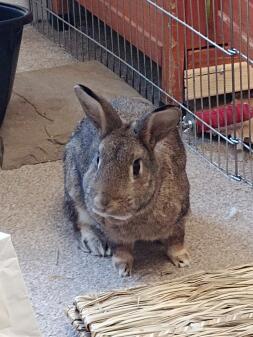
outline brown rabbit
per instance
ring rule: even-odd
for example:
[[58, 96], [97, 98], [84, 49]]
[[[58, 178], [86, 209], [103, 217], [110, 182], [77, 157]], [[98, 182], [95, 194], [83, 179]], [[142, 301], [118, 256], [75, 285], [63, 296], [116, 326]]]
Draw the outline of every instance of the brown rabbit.
[[179, 267], [189, 266], [189, 255], [184, 246], [185, 223], [189, 210], [189, 185], [185, 169], [186, 163], [186, 153], [177, 128], [180, 117], [180, 111], [177, 107], [166, 106], [147, 113], [131, 123], [123, 122], [110, 103], [82, 85], [76, 85], [75, 90], [86, 116], [77, 128], [66, 146], [64, 160], [65, 184], [65, 208], [71, 220], [76, 223], [81, 232], [82, 243], [94, 254], [104, 256], [112, 254], [113, 262], [122, 276], [130, 275], [133, 263], [133, 247], [137, 240], [152, 241], [159, 240], [163, 242], [168, 256], [175, 265]]

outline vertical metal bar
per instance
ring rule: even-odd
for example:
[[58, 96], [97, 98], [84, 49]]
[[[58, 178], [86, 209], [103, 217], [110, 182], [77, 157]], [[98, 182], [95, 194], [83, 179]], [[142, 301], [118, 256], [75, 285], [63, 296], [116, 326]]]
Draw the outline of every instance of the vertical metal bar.
[[[137, 53], [137, 68], [138, 72], [141, 72], [140, 65], [140, 51], [138, 47], [136, 51]], [[137, 77], [136, 75], [137, 81], [138, 79], [137, 84], [137, 89], [140, 94], [141, 92], [141, 78], [139, 74]], [[139, 34], [141, 33], [137, 32], [138, 35], [137, 35], [139, 39]]]
[[[250, 55], [249, 50], [250, 38], [249, 40], [250, 28], [250, 23], [252, 19], [252, 10], [251, 12], [249, 6], [250, 4], [248, 0], [247, 2], [247, 52], [246, 50], [247, 58], [247, 67], [248, 87], [248, 105], [252, 104], [251, 95], [252, 77], [251, 79], [250, 73], [251, 75], [252, 66], [249, 62], [250, 56], [252, 59], [252, 55]], [[250, 177], [250, 182], [253, 188], [253, 143], [252, 141], [253, 137], [252, 132], [252, 128], [253, 118], [250, 118], [249, 123], [249, 145], [250, 149], [251, 149], [249, 153]], [[251, 45], [251, 54], [253, 49]], [[251, 13], [251, 17], [250, 19], [250, 15]]]
[[[95, 39], [95, 29], [93, 9], [93, 1], [91, 1], [91, 30], [92, 38]], [[92, 52], [90, 52], [94, 54], [92, 55], [91, 55], [93, 59], [96, 59], [97, 49], [96, 44], [92, 42], [91, 44], [92, 48]], [[88, 30], [89, 28], [89, 21], [88, 23]]]
[[[65, 22], [62, 22], [62, 26], [63, 38], [63, 45], [65, 49], [66, 47], [66, 43], [65, 28]], [[64, 5], [64, 0], [61, 0], [61, 14], [63, 19], [65, 20]]]
[[[177, 70], [178, 76], [178, 80], [179, 92], [181, 92], [182, 97], [184, 97], [183, 90], [181, 83], [184, 83], [184, 79], [181, 78], [182, 74], [178, 67], [178, 72]], [[180, 23], [176, 22], [176, 36], [178, 42], [179, 40], [179, 24]], [[179, 44], [177, 44], [177, 59], [180, 60], [180, 57]], [[178, 0], [176, 0], [176, 16], [179, 17], [178, 6]], [[181, 65], [180, 66], [181, 68]]]
[[[242, 66], [241, 57], [239, 57], [239, 73], [240, 79], [239, 77], [240, 87], [240, 130], [241, 128], [239, 137], [242, 141], [244, 140], [243, 133], [243, 94], [242, 87], [243, 89], [242, 74]], [[239, 44], [239, 48], [238, 46], [240, 53], [242, 50], [242, 13], [241, 0], [239, 0], [239, 37], [240, 35]], [[244, 177], [246, 175], [245, 166], [245, 160], [243, 160], [242, 165], [242, 169]], [[242, 147], [240, 146], [243, 155], [243, 145]]]
[[33, 20], [31, 24], [32, 24], [33, 27], [34, 25], [35, 18], [34, 15], [34, 4], [32, 0], [29, 0], [29, 8], [30, 10], [33, 14]]
[[40, 0], [41, 15], [42, 28], [42, 32], [44, 35], [44, 13], [43, 0]]
[[[185, 65], [185, 69], [184, 73], [185, 79], [184, 83], [185, 87], [185, 95], [184, 93], [185, 100], [185, 104], [187, 109], [189, 110], [190, 106], [189, 105], [189, 78], [188, 63], [188, 59], [187, 40], [187, 30], [185, 26], [184, 27], [184, 51]], [[182, 0], [183, 2], [183, 21], [186, 22], [186, 0]], [[191, 135], [189, 131], [188, 135], [188, 139], [187, 140], [188, 144], [191, 144]]]
[[[85, 23], [85, 32], [89, 37], [90, 35], [88, 21], [88, 17], [87, 10], [84, 6], [83, 8], [84, 9]], [[91, 58], [90, 45], [90, 41], [87, 37], [86, 39], [87, 47], [87, 56], [89, 60]]]
[[[47, 10], [47, 35], [49, 39], [50, 37], [50, 26], [49, 21], [50, 23], [50, 18], [52, 18], [52, 16]], [[50, 8], [49, 1], [51, 0], [46, 0], [46, 6], [49, 10]], [[52, 26], [52, 21], [51, 23], [51, 28]]]
[[[68, 48], [71, 52], [72, 48], [71, 33], [71, 28], [69, 25], [68, 30]], [[69, 24], [70, 21], [70, 10], [69, 1], [72, 1], [70, 0], [66, 0], [67, 8], [67, 18]]]
[[[73, 0], [72, 1], [72, 7], [73, 23], [74, 27], [77, 28], [76, 19], [75, 5], [75, 1]], [[78, 53], [77, 38], [77, 30], [74, 30], [73, 32], [75, 36], [74, 38], [75, 42], [75, 53], [77, 60], [78, 58]]]
[[[120, 39], [119, 28], [119, 20], [120, 14], [124, 15], [124, 13], [120, 13], [119, 8], [119, 3], [117, 0], [117, 11], [116, 9], [117, 17], [117, 43], [118, 53], [117, 53], [120, 59], [122, 58], [121, 51]], [[118, 72], [120, 78], [122, 75], [122, 64], [120, 60], [119, 62], [119, 67]], [[123, 19], [124, 21], [124, 18]]]
[[[154, 84], [153, 72], [153, 68], [152, 51], [152, 31], [151, 21], [153, 18], [151, 17], [150, 4], [147, 4], [148, 8], [148, 14], [150, 23], [149, 30], [148, 35], [149, 33], [149, 53], [150, 71], [150, 79]], [[150, 89], [151, 93], [151, 100], [154, 105], [154, 87], [152, 84]], [[153, 11], [153, 8], [152, 9]]]
[[[208, 100], [209, 118], [209, 123], [211, 126], [211, 113], [212, 115], [211, 107], [212, 109], [211, 102], [211, 98], [210, 89], [211, 85], [210, 80], [210, 46], [208, 42], [207, 43], [207, 69], [208, 87]], [[206, 0], [204, 4], [205, 12], [205, 16], [206, 30], [206, 34], [210, 39], [209, 32], [209, 27], [208, 10]], [[209, 136], [210, 152], [210, 162], [213, 162], [213, 133], [211, 132], [209, 132]]]
[[60, 44], [60, 31], [59, 20], [58, 15], [59, 17], [59, 13], [57, 13], [57, 36], [58, 40], [57, 38], [58, 44]]
[[[139, 38], [142, 33], [144, 30], [144, 25], [141, 25], [139, 28], [139, 22], [136, 22], [135, 28], [137, 41], [136, 42], [136, 60], [137, 62], [136, 67], [138, 72], [141, 72], [140, 65], [140, 45]], [[139, 93], [141, 93], [141, 82], [142, 80], [139, 74], [135, 73], [135, 89], [138, 90]], [[140, 6], [140, 2], [136, 2], [136, 6]], [[137, 10], [138, 12], [138, 9]]]
[[[104, 44], [101, 38], [101, 22], [102, 22], [98, 16], [97, 18], [98, 34], [98, 41], [100, 44]], [[102, 64], [103, 54], [103, 48], [99, 47], [99, 55], [100, 53], [99, 59], [100, 57], [100, 61]], [[103, 9], [104, 8], [98, 10], [101, 11], [102, 14]], [[100, 0], [98, 3], [98, 7], [99, 9]], [[105, 2], [103, 2], [102, 5], [105, 5]]]
[[[219, 71], [218, 67], [217, 48], [214, 48], [214, 52], [215, 70], [215, 78], [216, 98], [216, 105], [218, 108], [219, 104], [219, 91], [218, 72]], [[216, 16], [218, 12], [218, 10], [217, 10], [215, 5], [215, 1], [212, 1], [212, 16], [214, 40], [217, 43], [216, 21]], [[221, 139], [219, 133], [217, 139], [218, 137], [217, 156], [218, 156], [217, 160], [217, 164], [220, 169], [221, 165]], [[217, 117], [218, 131], [220, 134], [220, 115], [218, 113]]]
[[[235, 99], [235, 74], [234, 59], [234, 55], [232, 55], [231, 58], [231, 70], [232, 90], [232, 95], [233, 115], [233, 135], [235, 139], [236, 137], [236, 118]], [[235, 48], [234, 47], [234, 36], [233, 23], [234, 19], [233, 6], [232, 0], [229, 1], [230, 13], [230, 31], [231, 49]], [[237, 147], [235, 144], [234, 149], [234, 162], [235, 160], [234, 167], [234, 173], [236, 177], [239, 176], [238, 167], [238, 158]]]
[[32, 1], [32, 5], [33, 19], [32, 23], [35, 28], [36, 28], [36, 8], [35, 7], [36, 5], [34, 1]]
[[[123, 17], [124, 15], [123, 24], [123, 36], [124, 42], [123, 40], [124, 50], [124, 61], [127, 62], [127, 54], [126, 37], [126, 23], [127, 17], [125, 15], [126, 12], [125, 7], [125, 2], [129, 0], [122, 0], [123, 2]], [[128, 69], [126, 65], [124, 65], [125, 73], [124, 79], [127, 83], [128, 81]]]
[[36, 0], [35, 4], [36, 12], [36, 20], [35, 18], [36, 26], [37, 30], [40, 31], [39, 24], [39, 19], [38, 4]]
[[[224, 109], [225, 125], [225, 135], [227, 140], [228, 138], [228, 132], [227, 115], [227, 111], [226, 106], [227, 102], [226, 91], [226, 71], [225, 56], [226, 55], [222, 54], [223, 64], [222, 70], [223, 76], [223, 82], [224, 84], [223, 88], [224, 94], [223, 99], [224, 97], [224, 103], [225, 111]], [[221, 13], [220, 17], [221, 29], [222, 43], [222, 47], [225, 48], [226, 44], [225, 40], [224, 25], [224, 19], [223, 4], [223, 0], [220, 0], [220, 13]], [[226, 174], [229, 174], [229, 145], [228, 141], [226, 141], [225, 148], [225, 170]]]
[[[53, 14], [51, 14], [51, 21], [52, 19], [51, 26], [51, 36], [50, 36], [55, 42], [54, 30], [55, 18]], [[52, 0], [49, 0], [50, 5], [49, 9], [50, 8], [53, 13], [53, 11]]]
[[[202, 40], [200, 36], [199, 37], [199, 61], [200, 79], [200, 102], [202, 114], [202, 120], [203, 118], [203, 111], [204, 107], [203, 96], [203, 91], [202, 80], [203, 76], [202, 71]], [[200, 2], [198, 2], [203, 0], [198, 0], [197, 5], [198, 24], [198, 29], [200, 32], [201, 28], [200, 7]], [[204, 153], [204, 125], [202, 122], [201, 133], [201, 151], [203, 155]]]
[[[110, 11], [109, 9], [110, 15], [110, 32], [111, 46], [111, 50], [114, 54], [114, 43], [113, 38], [114, 40], [112, 25], [112, 5], [110, 5]], [[115, 59], [112, 55], [111, 59], [112, 57], [112, 71], [115, 72], [115, 68], [116, 58]]]
[[[185, 80], [186, 84], [185, 97], [185, 101], [187, 109], [189, 109], [189, 102], [188, 93], [189, 83], [188, 78], [189, 80], [188, 65], [188, 59], [187, 42], [187, 31], [185, 25], [184, 28], [184, 46], [185, 70]], [[186, 7], [185, 0], [183, 0], [183, 17], [184, 23], [186, 20]]]
[[[105, 44], [107, 50], [108, 48], [108, 41], [107, 30], [106, 19], [104, 22], [104, 28]], [[106, 52], [106, 59], [105, 64], [108, 68], [109, 62], [109, 55], [107, 51]], [[107, 10], [105, 8], [105, 20], [107, 15]], [[103, 2], [105, 6], [105, 1], [103, 1]]]
[[[169, 28], [168, 26], [169, 32], [169, 44], [170, 48], [169, 61], [169, 77], [171, 80], [171, 75], [173, 71], [172, 67], [174, 66], [173, 63], [173, 35], [172, 30], [173, 30], [172, 26], [173, 22], [171, 17], [169, 17]], [[173, 92], [169, 92], [170, 95], [173, 95]], [[170, 6], [170, 10], [171, 12], [171, 8]]]
[[[165, 87], [161, 88], [166, 91], [168, 91], [167, 90], [165, 83], [163, 83], [164, 81], [164, 77], [168, 76], [165, 74], [166, 69], [164, 69], [164, 64], [163, 59], [165, 59], [167, 51], [168, 53], [170, 52], [166, 50], [167, 47], [165, 43], [165, 30], [169, 29], [168, 24], [167, 18], [163, 12], [162, 15], [162, 41], [163, 45], [162, 52], [161, 73], [161, 79], [162, 85], [164, 85]], [[161, 99], [162, 97], [162, 103], [167, 103], [167, 95], [162, 94]], [[163, 8], [165, 3], [165, 5], [167, 10], [166, 0], [162, 0], [163, 6]], [[166, 17], [166, 21], [165, 19]], [[165, 25], [166, 23], [166, 27]]]
[[[78, 7], [79, 23], [79, 30], [82, 32], [83, 31], [82, 26], [82, 11], [81, 6], [79, 0], [78, 2]], [[83, 34], [79, 34], [81, 39], [81, 60], [84, 61], [84, 47], [83, 45], [84, 43], [83, 38], [84, 40]]]
[[56, 44], [57, 39], [56, 41], [56, 30], [58, 33], [58, 29], [59, 25], [58, 27], [59, 21], [58, 23], [58, 19], [54, 14], [53, 19], [54, 17], [54, 22], [56, 23], [52, 30], [53, 32], [53, 39]]
[[[161, 85], [160, 80], [160, 76], [159, 59], [159, 46], [157, 43], [157, 55], [156, 64], [157, 80], [157, 84], [160, 88]], [[155, 35], [159, 37], [158, 30], [158, 16], [157, 12], [158, 12], [157, 8], [155, 6]], [[160, 92], [158, 89], [158, 95], [157, 100], [159, 105], [159, 103], [161, 98], [160, 96]], [[160, 12], [159, 14], [161, 15]], [[159, 26], [160, 28], [160, 25]], [[159, 40], [158, 41], [159, 43]]]
[[[134, 67], [133, 50], [133, 45], [132, 30], [133, 26], [132, 25], [132, 5], [135, 4], [136, 6], [136, 2], [130, 1], [129, 2], [129, 18], [130, 36], [130, 41], [129, 39], [130, 47], [130, 64], [133, 68]], [[133, 88], [134, 86], [134, 72], [132, 68], [131, 71], [131, 81], [130, 83]]]
[[32, 26], [35, 27], [36, 27], [36, 20], [35, 5], [35, 1], [29, 0], [28, 1], [28, 7], [30, 11], [31, 11], [33, 15], [33, 19], [31, 23]]
[[[144, 6], [144, 2], [140, 2], [142, 3], [142, 17], [143, 33], [143, 66], [145, 79], [147, 76], [147, 70], [146, 63], [145, 46], [145, 19]], [[148, 81], [144, 80], [144, 95], [147, 99], [147, 82]]]
[[[247, 30], [247, 46], [246, 50], [247, 60], [247, 74], [248, 84], [247, 82], [248, 90], [247, 94], [248, 98], [248, 101], [249, 107], [251, 102], [250, 101], [251, 95], [250, 90], [251, 88], [250, 71], [249, 56], [250, 58], [249, 51], [249, 45], [250, 41], [249, 37], [250, 23], [250, 16], [249, 18], [250, 12], [250, 7], [249, 9], [250, 4], [249, 0], [247, 2], [246, 14]], [[252, 151], [252, 138], [253, 136], [251, 130], [252, 123], [252, 119], [253, 118], [249, 119], [249, 146], [250, 150], [249, 155], [250, 175], [249, 180], [253, 187], [253, 167], [252, 158], [253, 160]], [[252, 47], [251, 45], [251, 49], [252, 51]]]
[[34, 1], [33, 3], [32, 1], [33, 7], [33, 25], [37, 30], [37, 23], [36, 8], [36, 1]]
[[[197, 111], [196, 102], [196, 81], [195, 62], [195, 48], [194, 33], [195, 32], [191, 31], [191, 43], [192, 61], [193, 67], [192, 67], [193, 85], [193, 105], [194, 103], [193, 111], [195, 115]], [[192, 28], [194, 26], [193, 15], [193, 7], [192, 0], [190, 0], [189, 5], [190, 3], [190, 16], [191, 24]], [[197, 143], [197, 139], [196, 128], [194, 128], [194, 145], [195, 147]]]

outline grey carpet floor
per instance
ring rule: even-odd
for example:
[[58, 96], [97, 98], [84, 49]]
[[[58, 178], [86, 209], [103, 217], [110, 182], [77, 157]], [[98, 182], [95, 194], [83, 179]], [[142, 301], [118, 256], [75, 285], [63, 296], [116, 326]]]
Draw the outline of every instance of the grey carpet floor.
[[[170, 264], [162, 253], [159, 246], [148, 244], [139, 245], [136, 250], [136, 260], [133, 278], [121, 279], [113, 268], [110, 259], [97, 258], [86, 254], [78, 249], [77, 240], [71, 226], [64, 218], [62, 210], [63, 190], [62, 163], [58, 162], [23, 167], [17, 170], [7, 171], [0, 171], [0, 230], [11, 234], [19, 258], [20, 264], [41, 331], [44, 337], [73, 337], [74, 333], [64, 317], [63, 310], [78, 294], [129, 286], [135, 284], [154, 281], [160, 279], [169, 279], [199, 270], [212, 270], [253, 261], [253, 227], [252, 190], [247, 185], [230, 180], [188, 149], [188, 170], [191, 186], [192, 215], [188, 222], [186, 240], [192, 256], [192, 264], [188, 269], [178, 270]], [[25, 31], [18, 71], [29, 70], [74, 62], [72, 58], [43, 38], [29, 26]], [[38, 59], [43, 44], [43, 57]], [[31, 54], [31, 44], [34, 48]]]
[[192, 215], [187, 224], [187, 243], [190, 249], [192, 257], [192, 266], [184, 270], [178, 270], [169, 263], [157, 245], [145, 244], [139, 245], [136, 250], [136, 260], [133, 278], [121, 279], [113, 268], [109, 258], [98, 258], [84, 253], [78, 249], [77, 239], [70, 224], [64, 219], [62, 208], [63, 189], [62, 168], [61, 162], [22, 167], [21, 169], [9, 171], [0, 171], [0, 230], [11, 234], [19, 259], [23, 273], [43, 336], [65, 337], [74, 335], [64, 317], [63, 311], [66, 306], [71, 303], [75, 296], [84, 293], [128, 286], [145, 282], [152, 282], [159, 279], [172, 278], [199, 270], [212, 270], [253, 261], [252, 191], [246, 185], [231, 181], [204, 162], [194, 154], [188, 151], [188, 171], [191, 187]]

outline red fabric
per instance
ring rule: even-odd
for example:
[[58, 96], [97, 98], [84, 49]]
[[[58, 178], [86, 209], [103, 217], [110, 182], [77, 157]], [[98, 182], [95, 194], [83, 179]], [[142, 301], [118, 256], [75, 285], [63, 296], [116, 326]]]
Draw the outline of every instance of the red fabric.
[[[204, 110], [196, 113], [197, 116], [210, 125], [214, 128], [219, 128], [217, 127], [223, 128], [234, 123], [239, 123], [248, 120], [253, 117], [253, 107], [246, 103], [241, 104], [240, 102], [235, 105], [235, 121], [233, 118], [233, 104], [218, 107], [211, 110]], [[208, 126], [202, 124], [200, 121], [196, 120], [196, 125], [197, 133], [201, 133], [203, 128], [203, 132], [210, 131], [210, 129]]]

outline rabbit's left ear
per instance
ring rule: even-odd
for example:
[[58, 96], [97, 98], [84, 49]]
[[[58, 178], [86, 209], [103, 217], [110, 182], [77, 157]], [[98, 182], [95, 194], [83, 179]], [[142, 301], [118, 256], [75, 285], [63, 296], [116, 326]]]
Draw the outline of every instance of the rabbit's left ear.
[[142, 141], [149, 147], [153, 149], [157, 143], [167, 136], [171, 130], [176, 128], [180, 120], [181, 112], [179, 108], [170, 105], [166, 105], [151, 112], [146, 114], [136, 123], [135, 127], [135, 131], [139, 136]]

